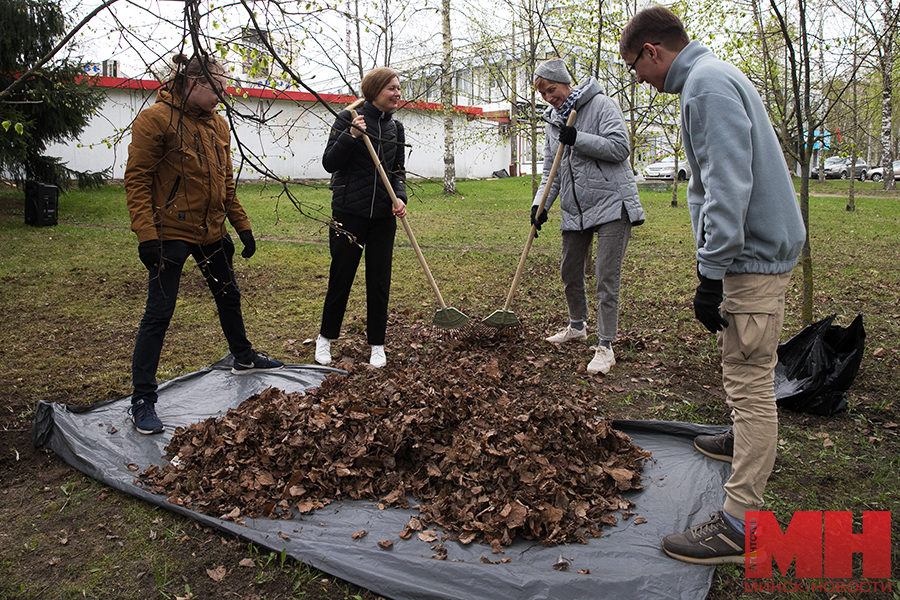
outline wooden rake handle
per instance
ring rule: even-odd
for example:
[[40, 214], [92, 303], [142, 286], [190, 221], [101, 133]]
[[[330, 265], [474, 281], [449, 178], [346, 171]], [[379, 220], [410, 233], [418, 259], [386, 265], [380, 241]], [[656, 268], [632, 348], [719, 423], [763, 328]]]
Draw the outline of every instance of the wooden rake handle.
[[[441, 309], [446, 309], [447, 307], [429, 268], [422, 252], [410, 227], [405, 216], [399, 218], [400, 219], [422, 267], [428, 281], [433, 290], [438, 301]], [[376, 151], [369, 137], [368, 133], [363, 132], [363, 139], [366, 146], [395, 208], [399, 208], [402, 206], [401, 201], [397, 198], [390, 181], [379, 159]], [[362, 103], [362, 100], [358, 100], [348, 107], [351, 113], [352, 118], [356, 118], [357, 114], [355, 107]]]
[[[504, 311], [508, 311], [523, 270], [525, 262], [537, 230], [537, 226], [533, 224], [528, 237], [503, 309]], [[561, 160], [564, 145], [560, 142], [537, 209], [536, 216], [539, 216], [542, 212]], [[571, 126], [574, 124], [577, 112], [573, 109], [570, 113], [566, 125]]]

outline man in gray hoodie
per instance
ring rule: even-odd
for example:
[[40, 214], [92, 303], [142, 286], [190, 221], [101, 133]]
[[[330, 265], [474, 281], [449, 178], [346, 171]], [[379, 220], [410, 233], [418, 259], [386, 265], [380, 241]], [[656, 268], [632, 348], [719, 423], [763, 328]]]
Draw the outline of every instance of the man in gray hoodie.
[[774, 391], [774, 370], [784, 315], [785, 292], [806, 236], [793, 184], [779, 142], [757, 90], [737, 68], [722, 61], [696, 41], [691, 42], [680, 19], [665, 7], [653, 6], [635, 14], [620, 37], [620, 54], [640, 82], [647, 82], [661, 92], [680, 94], [682, 135], [687, 159], [694, 174], [687, 188], [687, 198], [696, 245], [698, 284], [694, 301], [695, 316], [711, 333], [717, 333], [722, 359], [723, 383], [733, 422], [733, 430], [720, 436], [698, 436], [693, 443], [705, 455], [732, 463], [732, 474], [725, 486], [726, 498], [722, 511], [714, 513], [712, 519], [661, 540], [664, 552], [677, 559], [697, 564], [744, 563], [744, 528], [745, 512], [762, 510], [765, 485], [774, 465], [778, 435], [777, 412]]

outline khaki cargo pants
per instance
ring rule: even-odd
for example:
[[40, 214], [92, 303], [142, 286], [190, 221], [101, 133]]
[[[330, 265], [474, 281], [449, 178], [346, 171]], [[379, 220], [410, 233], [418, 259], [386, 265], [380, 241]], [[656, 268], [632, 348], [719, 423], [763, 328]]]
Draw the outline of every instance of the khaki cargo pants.
[[725, 486], [726, 498], [724, 509], [729, 515], [744, 520], [746, 510], [762, 510], [765, 485], [774, 465], [778, 438], [778, 423], [774, 384], [774, 369], [777, 363], [777, 349], [784, 320], [785, 294], [792, 272], [775, 275], [751, 274], [726, 274], [723, 284], [724, 295], [721, 312], [730, 325], [717, 335], [723, 363], [723, 383], [728, 405], [732, 410], [733, 430], [735, 438], [732, 474]]

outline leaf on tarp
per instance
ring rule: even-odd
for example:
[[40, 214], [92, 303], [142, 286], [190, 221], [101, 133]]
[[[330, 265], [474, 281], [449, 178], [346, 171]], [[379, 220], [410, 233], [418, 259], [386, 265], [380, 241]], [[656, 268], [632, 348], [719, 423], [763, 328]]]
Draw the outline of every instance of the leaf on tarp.
[[438, 534], [433, 530], [426, 530], [417, 534], [417, 538], [421, 541], [430, 543], [436, 541], [438, 538]]

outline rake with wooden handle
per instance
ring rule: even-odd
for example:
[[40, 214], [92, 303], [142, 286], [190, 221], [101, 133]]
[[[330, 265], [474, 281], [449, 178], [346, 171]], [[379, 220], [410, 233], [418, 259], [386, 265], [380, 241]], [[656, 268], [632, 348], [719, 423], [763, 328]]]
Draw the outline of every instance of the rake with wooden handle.
[[[494, 328], [517, 327], [521, 325], [520, 321], [513, 312], [508, 310], [521, 276], [525, 262], [537, 230], [537, 226], [533, 224], [528, 237], [503, 309], [495, 311], [481, 322], [486, 325]], [[561, 159], [564, 145], [560, 142], [535, 215], [539, 216], [542, 212]], [[573, 109], [568, 117], [567, 126], [573, 126], [577, 112]]]
[[[434, 292], [440, 307], [433, 318], [433, 326], [444, 329], [460, 329], [468, 323], [470, 318], [457, 309], [446, 305], [418, 244], [405, 216], [399, 217], [428, 281]], [[376, 151], [368, 135], [364, 133], [362, 137], [395, 208], [402, 206], [394, 191], [390, 181], [379, 159]], [[359, 100], [349, 106], [352, 118], [356, 119], [357, 113], [354, 108], [363, 102]]]

